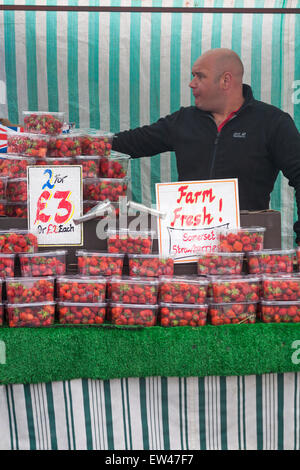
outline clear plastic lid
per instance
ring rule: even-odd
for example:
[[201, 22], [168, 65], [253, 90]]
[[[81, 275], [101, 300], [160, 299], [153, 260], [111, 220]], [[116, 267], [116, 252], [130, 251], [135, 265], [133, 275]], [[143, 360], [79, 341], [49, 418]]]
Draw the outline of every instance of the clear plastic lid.
[[153, 238], [155, 234], [155, 231], [150, 231], [144, 230], [138, 231], [140, 230], [122, 229], [107, 229], [107, 234], [110, 235], [117, 235], [126, 237], [129, 236], [142, 236], [140, 237], [146, 236], [146, 237], [150, 236]]
[[265, 273], [261, 275], [262, 280], [265, 281], [265, 280], [272, 281], [277, 281], [275, 280], [284, 281], [290, 280], [295, 281], [300, 281], [300, 273], [294, 273], [278, 272], [276, 273], [271, 273], [269, 274]]
[[102, 130], [98, 130], [90, 128], [91, 129], [81, 129], [79, 130], [82, 135], [87, 135], [88, 137], [105, 138], [112, 139], [114, 135], [114, 133]]
[[3, 160], [11, 160], [24, 161], [24, 160], [30, 164], [35, 164], [36, 160], [35, 158], [26, 155], [16, 154], [2, 154], [4, 155], [0, 155], [0, 161]]
[[243, 252], [206, 252], [198, 255], [200, 259], [204, 257], [212, 257], [216, 256], [225, 257], [230, 257], [243, 258], [244, 254]]
[[89, 177], [84, 179], [84, 184], [91, 184], [95, 183], [96, 184], [105, 183], [109, 183], [120, 184], [125, 182], [128, 181], [129, 177], [127, 176], [123, 178], [105, 178]]
[[251, 227], [232, 228], [217, 228], [216, 230], [219, 232], [231, 233], [248, 232], [252, 233], [253, 232], [265, 232], [266, 230], [266, 228], [265, 227], [255, 226], [249, 226]]
[[149, 309], [154, 310], [158, 309], [159, 305], [157, 304], [129, 304], [113, 302], [109, 302], [109, 307], [113, 308], [115, 307], [119, 307], [133, 309]]
[[292, 305], [299, 306], [300, 308], [300, 300], [287, 300], [283, 301], [279, 300], [261, 300], [260, 303], [263, 306], [287, 306]]
[[185, 283], [200, 285], [205, 285], [209, 284], [209, 280], [205, 278], [201, 278], [198, 276], [178, 276], [172, 277], [164, 276], [160, 276], [159, 280], [162, 284], [165, 282], [169, 284], [172, 283], [172, 284]]
[[79, 155], [72, 157], [77, 160], [85, 160], [83, 161], [88, 160], [86, 161], [93, 160], [99, 160], [104, 157], [98, 155]]
[[175, 255], [176, 254], [171, 254], [164, 256], [165, 255], [155, 254], [129, 254], [129, 253], [127, 254], [128, 258], [132, 258], [143, 259], [145, 258], [150, 259], [156, 259], [163, 260], [170, 259], [174, 259]]
[[153, 278], [149, 277], [138, 277], [122, 276], [121, 278], [117, 276], [111, 276], [109, 280], [110, 283], [127, 284], [142, 284], [159, 285], [161, 280]]
[[4, 253], [0, 252], [0, 259], [5, 258], [15, 258], [17, 254], [15, 253]]
[[59, 112], [41, 111], [22, 111], [23, 116], [28, 116], [33, 115], [42, 116], [47, 115], [45, 116], [50, 116], [50, 115], [55, 117], [58, 119], [64, 119], [65, 113], [66, 112]]
[[93, 276], [92, 278], [87, 276], [74, 275], [72, 276], [60, 276], [56, 278], [57, 282], [66, 283], [85, 283], [90, 284], [101, 283], [105, 283], [107, 282], [107, 278], [103, 276]]
[[26, 177], [22, 177], [20, 178], [9, 178], [8, 183], [8, 184], [22, 182], [26, 182], [27, 184], [27, 179]]
[[53, 164], [53, 161], [66, 162], [71, 164], [72, 161], [73, 163], [76, 157], [64, 157], [56, 156], [50, 157], [51, 156], [47, 157], [36, 157], [38, 158], [34, 160], [36, 161], [37, 160], [36, 166], [37, 165], [39, 164], [39, 161], [45, 162], [49, 164]]
[[260, 301], [243, 301], [227, 302], [223, 302], [217, 303], [213, 301], [210, 300], [209, 302], [209, 306], [212, 307], [212, 306], [215, 308], [225, 307], [226, 309], [232, 307], [230, 306], [238, 305], [242, 305], [247, 306], [252, 305], [256, 305], [260, 303]]
[[24, 283], [28, 283], [33, 282], [35, 283], [39, 281], [45, 281], [54, 282], [55, 278], [56, 277], [50, 276], [41, 276], [39, 277], [7, 277], [6, 279], [6, 283], [11, 283], [9, 282], [16, 283], [20, 283], [20, 284]]
[[29, 253], [25, 253], [21, 254], [20, 252], [19, 256], [21, 258], [26, 258], [45, 257], [64, 256], [69, 252], [66, 250], [56, 250], [54, 251], [41, 252]]
[[246, 253], [247, 258], [248, 257], [255, 256], [263, 256], [282, 255], [291, 255], [295, 254], [295, 249], [276, 250], [268, 249], [263, 249], [265, 250], [251, 251]]
[[44, 140], [47, 142], [49, 141], [51, 137], [49, 135], [45, 134], [35, 134], [27, 132], [13, 131], [7, 131], [7, 137], [10, 138], [16, 137], [19, 138], [28, 138], [32, 140]]
[[117, 253], [99, 252], [95, 251], [91, 252], [83, 250], [77, 250], [76, 252], [76, 256], [80, 256], [87, 257], [91, 256], [102, 257], [109, 257], [124, 258], [125, 254], [126, 253]]
[[243, 282], [247, 283], [252, 282], [250, 283], [256, 282], [260, 282], [261, 280], [261, 276], [253, 275], [219, 275], [214, 276], [210, 276], [210, 281], [214, 283], [220, 283], [220, 284], [233, 282], [237, 283], [243, 283]]
[[7, 303], [5, 304], [7, 308], [25, 308], [23, 307], [29, 308], [40, 307], [56, 305], [56, 302], [48, 301], [46, 302], [27, 303], [17, 304], [11, 304]]
[[[130, 155], [122, 153], [117, 152], [115, 151], [111, 151], [110, 155], [103, 158], [108, 158], [110, 160], [121, 160], [119, 159], [129, 160], [131, 158]], [[104, 157], [99, 157], [102, 158]]]
[[66, 306], [73, 307], [78, 307], [82, 308], [86, 307], [95, 308], [104, 308], [107, 306], [107, 302], [97, 302], [87, 303], [69, 302], [64, 302], [58, 301], [57, 304], [58, 307], [63, 306], [68, 307]]
[[192, 304], [172, 303], [160, 302], [160, 307], [176, 308], [185, 309], [206, 309], [208, 308], [208, 304]]

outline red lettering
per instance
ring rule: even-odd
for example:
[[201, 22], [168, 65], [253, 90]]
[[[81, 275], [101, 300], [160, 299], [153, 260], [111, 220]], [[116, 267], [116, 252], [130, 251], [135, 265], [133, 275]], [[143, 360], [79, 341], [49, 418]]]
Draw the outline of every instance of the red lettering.
[[51, 216], [43, 213], [42, 212], [46, 207], [47, 203], [46, 202], [42, 202], [42, 198], [43, 199], [47, 201], [48, 200], [50, 196], [50, 192], [46, 190], [42, 192], [37, 202], [37, 207], [36, 216], [34, 224], [39, 221], [40, 221], [43, 223], [47, 223], [49, 220]]

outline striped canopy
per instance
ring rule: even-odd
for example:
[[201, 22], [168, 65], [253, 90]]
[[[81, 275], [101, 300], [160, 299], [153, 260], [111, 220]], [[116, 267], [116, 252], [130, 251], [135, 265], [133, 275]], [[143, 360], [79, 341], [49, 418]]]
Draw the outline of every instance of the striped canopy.
[[[201, 53], [211, 48], [224, 47], [232, 48], [240, 55], [245, 67], [245, 82], [252, 86], [255, 98], [279, 107], [291, 115], [300, 130], [300, 15], [287, 12], [287, 8], [300, 8], [300, 0], [113, 0], [109, 1], [91, 0], [56, 1], [52, 0], [1, 0], [0, 5], [44, 5], [135, 7], [181, 7], [180, 11], [56, 11], [0, 11], [0, 95], [0, 114], [4, 114], [14, 123], [21, 123], [23, 110], [65, 111], [69, 121], [81, 128], [96, 128], [115, 132], [150, 123], [182, 106], [193, 104], [193, 98], [189, 86], [192, 64]], [[176, 160], [172, 152], [138, 160], [132, 162], [130, 187], [133, 199], [148, 205], [155, 204], [155, 183], [177, 180]], [[283, 247], [290, 247], [294, 244], [293, 224], [297, 216], [293, 190], [280, 173], [271, 197], [271, 209], [282, 210], [282, 233]], [[250, 7], [265, 9], [255, 13], [239, 12]], [[269, 13], [268, 8], [284, 9], [282, 13]], [[218, 8], [217, 13], [198, 11], [207, 8]], [[7, 89], [7, 103], [3, 98], [3, 81]], [[225, 10], [229, 7], [235, 7], [236, 12]]]

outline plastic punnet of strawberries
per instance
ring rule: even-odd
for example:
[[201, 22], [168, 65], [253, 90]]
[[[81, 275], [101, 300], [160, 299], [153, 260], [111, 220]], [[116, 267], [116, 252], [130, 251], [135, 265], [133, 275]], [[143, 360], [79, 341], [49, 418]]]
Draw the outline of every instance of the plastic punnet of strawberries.
[[249, 228], [227, 229], [221, 229], [217, 230], [218, 246], [218, 251], [225, 252], [246, 252], [260, 250], [264, 249], [263, 248], [265, 227], [247, 227]]

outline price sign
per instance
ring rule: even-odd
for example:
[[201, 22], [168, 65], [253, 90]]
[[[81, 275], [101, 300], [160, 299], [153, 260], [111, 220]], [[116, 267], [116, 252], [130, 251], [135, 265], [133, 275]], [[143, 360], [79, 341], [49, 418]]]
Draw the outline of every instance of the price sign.
[[239, 215], [238, 182], [236, 178], [223, 180], [211, 180], [168, 183], [156, 183], [156, 193], [157, 209], [167, 214], [166, 219], [158, 219], [159, 253], [165, 256], [172, 255], [176, 263], [197, 261], [197, 253], [217, 251], [217, 239], [216, 228], [221, 227], [237, 228], [240, 223]]
[[64, 165], [62, 166], [29, 166], [27, 170], [28, 217], [28, 227], [30, 231], [36, 235], [40, 246], [52, 246], [56, 245], [63, 246], [83, 245], [83, 237], [82, 224], [74, 225], [73, 218], [79, 217], [82, 212], [82, 167], [79, 165]]

